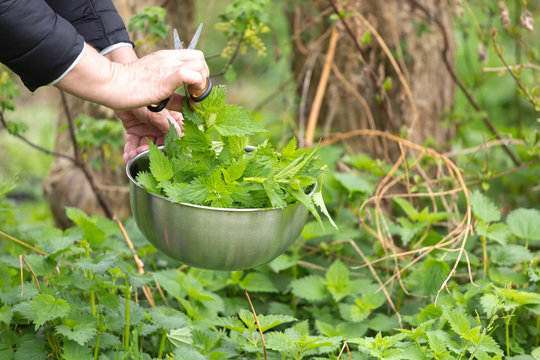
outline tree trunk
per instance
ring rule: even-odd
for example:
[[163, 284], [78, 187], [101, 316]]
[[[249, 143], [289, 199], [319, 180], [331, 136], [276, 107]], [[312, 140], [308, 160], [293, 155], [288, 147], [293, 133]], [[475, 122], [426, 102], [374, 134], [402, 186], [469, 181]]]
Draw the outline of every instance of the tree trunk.
[[[442, 51], [442, 36], [436, 27], [428, 25], [422, 13], [412, 7], [409, 1], [392, 0], [382, 1], [366, 1], [337, 1], [337, 6], [348, 14], [345, 20], [365, 55], [364, 60], [347, 30], [339, 20], [335, 22], [339, 36], [326, 90], [318, 118], [318, 125], [325, 136], [331, 131], [346, 132], [357, 129], [379, 129], [398, 134], [409, 133], [409, 139], [421, 144], [432, 138], [435, 146], [443, 146], [453, 137], [454, 129], [443, 124], [443, 112], [454, 104], [454, 84], [443, 62]], [[319, 0], [297, 6], [288, 12], [293, 34], [293, 71], [298, 75], [298, 92], [302, 99], [298, 114], [300, 130], [305, 129], [310, 112], [313, 107], [316, 90], [321, 78], [322, 67], [325, 62], [332, 25], [328, 21], [328, 17], [334, 12], [328, 0]], [[379, 139], [357, 138], [348, 142], [356, 148], [377, 157], [394, 158], [398, 149]], [[450, 42], [448, 57], [453, 66], [453, 37], [450, 0], [438, 1], [422, 0], [421, 3], [440, 18], [447, 29]], [[388, 47], [391, 55], [399, 67], [408, 88], [400, 80], [388, 54], [384, 52], [382, 42]], [[383, 40], [378, 39], [373, 31], [366, 33], [370, 24]]]
[[[50, 205], [52, 214], [57, 226], [64, 228], [72, 225], [65, 214], [65, 206], [77, 207], [89, 214], [97, 214], [104, 215], [104, 211], [100, 206], [95, 195], [82, 171], [70, 161], [62, 158], [55, 158], [47, 176], [43, 182], [44, 192]], [[129, 194], [127, 184], [127, 179], [122, 161], [122, 149], [116, 149], [111, 153], [102, 148], [98, 148], [89, 155], [88, 162], [97, 158], [103, 165], [102, 169], [91, 168], [92, 174], [106, 202], [114, 214], [121, 217], [130, 215]], [[193, 22], [195, 5], [194, 0], [173, 0], [163, 1], [112, 0], [127, 26], [132, 15], [143, 11], [146, 7], [163, 5], [167, 10], [167, 17], [166, 22], [173, 27], [177, 27], [183, 37], [188, 38], [193, 34]], [[90, 103], [71, 96], [67, 95], [67, 106], [72, 117], [82, 114], [88, 115], [98, 119], [115, 119], [114, 112], [106, 107]], [[62, 103], [59, 104], [58, 129], [55, 147], [56, 151], [72, 155], [73, 148], [68, 131], [59, 130], [67, 125], [67, 118]], [[136, 47], [137, 55], [142, 56], [156, 49], [143, 46]], [[173, 40], [169, 39], [156, 46], [160, 48], [170, 48]], [[131, 37], [134, 42], [142, 35], [134, 32]]]

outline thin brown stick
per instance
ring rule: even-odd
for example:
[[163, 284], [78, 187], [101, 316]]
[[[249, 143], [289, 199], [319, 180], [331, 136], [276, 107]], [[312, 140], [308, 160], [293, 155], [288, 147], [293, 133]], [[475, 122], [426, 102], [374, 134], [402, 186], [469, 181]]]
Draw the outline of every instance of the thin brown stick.
[[246, 289], [244, 289], [245, 293], [246, 296], [250, 305], [256, 322], [261, 338], [263, 349], [264, 355], [264, 359], [267, 360], [267, 357], [266, 346], [262, 329], [259, 322], [258, 317], [256, 313], [253, 305], [249, 295]]
[[364, 63], [377, 94], [379, 95], [382, 106], [388, 119], [388, 124], [391, 130], [395, 132], [398, 127], [390, 111], [389, 105], [386, 97], [383, 91], [381, 86], [382, 82], [379, 78], [376, 72], [370, 64], [369, 59], [366, 53], [360, 44], [358, 39], [353, 32], [351, 28], [343, 15], [344, 13], [338, 7], [335, 0], [328, 0], [335, 14], [339, 17], [341, 22], [344, 26], [346, 30], [353, 42]]
[[[471, 94], [460, 80], [450, 62], [448, 53], [450, 47], [448, 34], [446, 29], [440, 19], [432, 15], [430, 11], [426, 7], [416, 0], [408, 0], [413, 6], [421, 10], [425, 14], [427, 18], [435, 23], [439, 29], [443, 37], [443, 47], [442, 52], [443, 61], [447, 70], [455, 83], [460, 89], [476, 111], [481, 112], [482, 109]], [[498, 139], [503, 139], [488, 117], [488, 116], [483, 115], [482, 120], [491, 133]], [[503, 145], [504, 150], [512, 160], [516, 166], [520, 165], [519, 161], [513, 153], [507, 146]]]
[[313, 71], [317, 58], [320, 55], [317, 53], [311, 53], [306, 60], [306, 69], [304, 73], [304, 78], [302, 84], [301, 96], [298, 117], [298, 129], [299, 147], [304, 147], [305, 132], [306, 122], [305, 118], [306, 110], [307, 99]]
[[338, 360], [340, 359], [342, 354], [345, 348], [346, 350], [347, 348], [347, 355], [348, 353], [349, 360], [352, 360], [350, 350], [348, 345], [347, 342], [345, 342], [342, 347], [340, 352], [336, 360]]
[[23, 272], [23, 268], [22, 255], [19, 255], [20, 272], [21, 286], [21, 298], [23, 295], [24, 281]]
[[[462, 256], [468, 261], [468, 255], [464, 255], [466, 242], [471, 231], [471, 223], [472, 215], [468, 195], [468, 191], [467, 186], [459, 169], [455, 164], [446, 157], [432, 149], [424, 147], [405, 139], [403, 139], [391, 134], [377, 130], [359, 129], [343, 134], [338, 134], [331, 138], [323, 141], [323, 144], [331, 143], [352, 137], [361, 135], [368, 136], [381, 136], [399, 143], [411, 149], [431, 155], [433, 158], [441, 160], [444, 164], [448, 172], [454, 181], [458, 182], [465, 198], [466, 204], [466, 213], [460, 224], [449, 233], [440, 243], [444, 243], [444, 246], [449, 245], [456, 245], [460, 242], [459, 248], [457, 249], [458, 255], [451, 272], [443, 283], [437, 294], [436, 301], [441, 291], [446, 287], [448, 282], [455, 273]], [[429, 248], [429, 251], [419, 256], [406, 266], [395, 273], [381, 286], [382, 291], [386, 291], [386, 285], [395, 278], [397, 277], [410, 266], [435, 248]], [[377, 238], [382, 239], [382, 235], [378, 223], [379, 220], [377, 215], [376, 219], [377, 223]], [[385, 193], [391, 184], [387, 184], [383, 191], [377, 191], [375, 195], [377, 197]], [[381, 183], [388, 182], [388, 176], [386, 176]], [[377, 198], [376, 206], [378, 207], [379, 202]], [[381, 184], [379, 184], [378, 189], [382, 189]]]
[[313, 141], [318, 118], [328, 81], [330, 72], [334, 57], [335, 51], [339, 36], [336, 26], [333, 25], [328, 50], [326, 54], [324, 66], [321, 75], [316, 92], [311, 109], [306, 129], [305, 140], [305, 145], [309, 147], [313, 145]]
[[[370, 263], [368, 267], [370, 271], [375, 279], [380, 285], [385, 296], [392, 309], [398, 318], [399, 323], [401, 329], [403, 326], [401, 316], [389, 294], [385, 286], [383, 285], [381, 280], [374, 268]], [[361, 257], [364, 262], [368, 264], [369, 262], [365, 255], [352, 239], [349, 239], [349, 242], [353, 248]]]
[[163, 300], [166, 306], [169, 306], [168, 302], [162, 289], [157, 279], [154, 274], [151, 274], [156, 284], [157, 289]]
[[24, 263], [28, 268], [30, 271], [36, 283], [39, 292], [40, 291], [41, 291], [39, 282], [35, 273], [32, 268], [28, 263], [24, 257], [25, 256], [21, 255], [19, 257]]
[[[144, 264], [138, 256], [136, 251], [123, 225], [116, 215], [113, 218], [113, 219], [119, 227], [126, 242], [133, 254], [133, 258], [138, 269], [138, 274], [144, 274]], [[150, 289], [146, 284], [142, 288], [143, 292], [149, 303], [151, 307], [155, 307], [155, 301], [153, 297], [152, 293]]]
[[480, 145], [475, 146], [459, 150], [443, 153], [444, 156], [448, 157], [452, 157], [471, 154], [471, 153], [475, 153], [481, 150], [485, 150], [489, 148], [497, 146], [510, 145], [525, 145], [525, 140], [516, 139], [508, 138], [510, 139], [495, 140], [486, 142]]
[[514, 73], [504, 58], [502, 54], [499, 46], [495, 40], [497, 33], [496, 29], [492, 27], [492, 36], [491, 36], [493, 44], [493, 47], [497, 55], [510, 74], [514, 80], [516, 84], [525, 96], [528, 102], [535, 106], [535, 101], [530, 95], [528, 91], [524, 87], [519, 79]]
[[300, 260], [296, 263], [300, 266], [311, 269], [325, 271], [327, 270], [327, 268], [314, 264], [304, 261]]
[[[372, 112], [367, 101], [354, 86], [350, 81], [348, 81], [336, 65], [332, 63], [332, 71], [336, 78], [342, 82], [359, 102], [365, 113], [368, 121], [369, 126], [373, 129], [377, 129], [376, 128], [374, 117]], [[377, 139], [372, 139], [376, 154], [381, 154], [382, 150], [381, 145]]]
[[0, 234], [9, 240], [10, 240], [17, 243], [18, 244], [27, 248], [40, 254], [41, 255], [47, 256], [47, 253], [44, 252], [28, 244], [27, 243], [1, 231], [0, 230]]
[[222, 70], [216, 73], [211, 74], [210, 77], [216, 77], [224, 75], [228, 70], [235, 60], [239, 52], [243, 39], [244, 33], [241, 33], [237, 45], [231, 57]]
[[[21, 134], [17, 134], [13, 136], [15, 136], [33, 148], [48, 155], [51, 155], [57, 157], [64, 158], [73, 162], [76, 163], [76, 159], [68, 155], [56, 152], [45, 148], [39, 145], [32, 142], [22, 135]], [[5, 129], [7, 129], [7, 123], [5, 119], [2, 111], [0, 109], [0, 121]]]
[[509, 69], [509, 68], [505, 66], [501, 67], [486, 67], [482, 68], [483, 72], [504, 72], [508, 71], [512, 72], [518, 68], [531, 69], [538, 71], [540, 71], [540, 66], [538, 66], [534, 64], [528, 63], [524, 63], [526, 64], [516, 64], [512, 65], [513, 69]]
[[361, 13], [355, 13], [361, 21], [372, 33], [386, 55], [398, 77], [399, 80], [402, 85], [411, 107], [412, 115], [412, 120], [408, 130], [408, 136], [409, 138], [416, 129], [419, 118], [419, 116], [415, 101], [411, 89], [400, 68], [400, 67], [391, 52], [383, 38], [380, 35], [376, 29]]
[[111, 209], [108, 205], [105, 199], [102, 195], [97, 185], [93, 176], [85, 162], [81, 161], [79, 151], [78, 153], [77, 140], [75, 134], [75, 126], [72, 118], [67, 104], [67, 100], [64, 92], [60, 90], [62, 102], [70, 131], [70, 136], [74, 149], [75, 160], [74, 163], [80, 168], [88, 182], [100, 206], [108, 218], [111, 219], [113, 218], [113, 213]]

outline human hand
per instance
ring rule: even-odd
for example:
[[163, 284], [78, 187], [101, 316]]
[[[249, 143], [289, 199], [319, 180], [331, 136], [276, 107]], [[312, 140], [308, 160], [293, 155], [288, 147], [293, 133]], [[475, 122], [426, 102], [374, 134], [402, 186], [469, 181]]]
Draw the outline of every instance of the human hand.
[[169, 130], [169, 120], [180, 136], [182, 129], [182, 122], [183, 118], [181, 113], [174, 111], [165, 109], [158, 113], [151, 112], [146, 107], [128, 111], [117, 111], [116, 114], [120, 118], [127, 133], [126, 143], [124, 149], [123, 160], [125, 165], [132, 157], [149, 148], [148, 140], [158, 145], [163, 145], [164, 141], [164, 134]]
[[60, 88], [78, 97], [98, 103], [117, 110], [127, 110], [139, 108], [151, 104], [156, 104], [173, 94], [175, 90], [183, 85], [188, 83], [188, 90], [195, 95], [199, 95], [204, 92], [209, 71], [202, 52], [197, 50], [161, 50], [127, 63], [111, 61], [106, 57], [99, 54], [88, 45], [84, 48], [82, 57], [73, 69], [55, 85]]

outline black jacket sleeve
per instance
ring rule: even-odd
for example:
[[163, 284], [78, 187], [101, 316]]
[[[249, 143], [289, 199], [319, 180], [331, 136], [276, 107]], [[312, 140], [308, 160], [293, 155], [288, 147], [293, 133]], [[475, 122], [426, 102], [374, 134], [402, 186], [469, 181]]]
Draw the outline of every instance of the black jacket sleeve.
[[24, 84], [32, 91], [39, 87], [47, 84], [58, 78], [71, 66], [81, 53], [84, 46], [84, 40], [71, 24], [53, 11], [43, 0], [1, 0], [0, 5], [0, 61], [6, 65], [21, 77]]
[[99, 51], [100, 51], [111, 45], [121, 42], [131, 43], [130, 39], [122, 19], [118, 14], [114, 6], [110, 0], [46, 0], [50, 7], [59, 15], [71, 23], [84, 38], [86, 42], [90, 44]]

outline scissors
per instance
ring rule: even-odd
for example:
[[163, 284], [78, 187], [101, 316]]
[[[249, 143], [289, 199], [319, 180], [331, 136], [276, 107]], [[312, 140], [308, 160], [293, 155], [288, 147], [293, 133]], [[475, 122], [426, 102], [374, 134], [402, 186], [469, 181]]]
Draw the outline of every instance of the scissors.
[[[203, 93], [197, 96], [192, 94], [189, 94], [191, 100], [195, 102], [200, 102], [206, 98], [211, 92], [213, 85], [211, 80], [207, 76], [207, 82], [206, 87]], [[192, 39], [187, 48], [188, 49], [194, 49], [196, 46], [200, 37], [201, 31], [202, 31], [203, 23], [200, 23]], [[171, 96], [167, 97], [169, 98], [163, 99], [157, 106], [151, 105], [147, 106], [148, 110], [155, 112], [159, 112], [163, 110], [171, 98]], [[174, 49], [178, 50], [183, 49], [183, 47], [176, 29], [173, 30], [174, 44]]]

